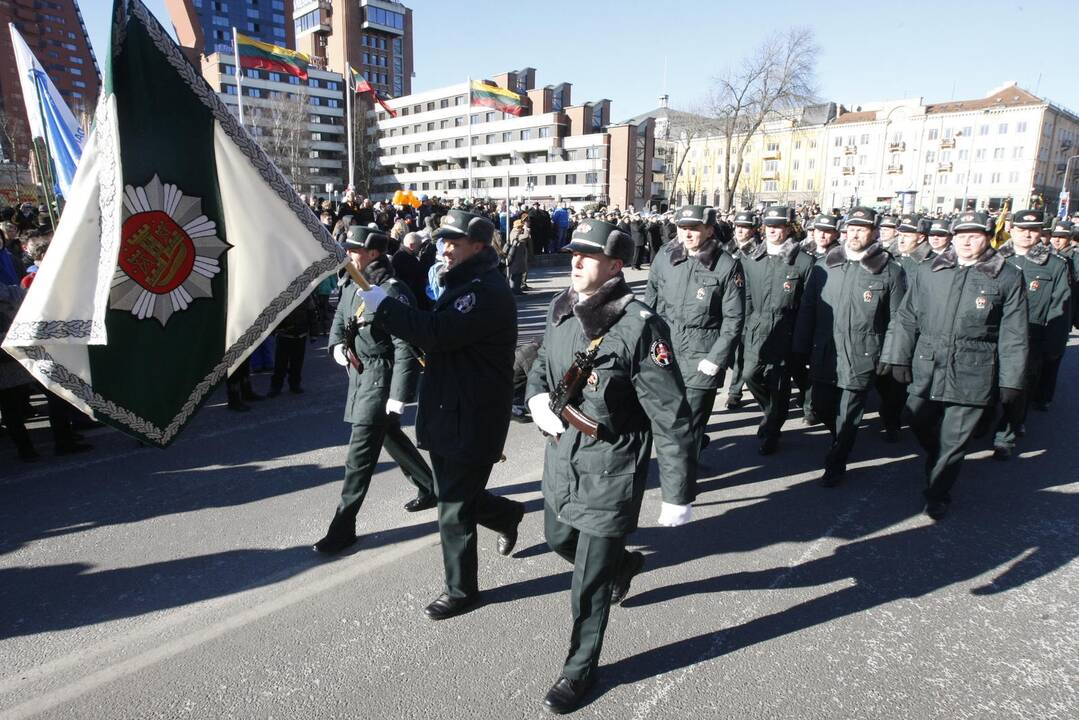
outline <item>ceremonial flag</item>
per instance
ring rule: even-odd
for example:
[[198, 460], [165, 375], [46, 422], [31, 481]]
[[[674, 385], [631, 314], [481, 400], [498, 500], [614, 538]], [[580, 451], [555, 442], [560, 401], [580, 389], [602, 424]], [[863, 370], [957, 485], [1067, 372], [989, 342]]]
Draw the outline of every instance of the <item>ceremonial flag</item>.
[[47, 255], [2, 345], [47, 387], [93, 417], [160, 447], [171, 442], [226, 374], [234, 369], [320, 281], [343, 265], [345, 255], [270, 160], [139, 0], [115, 0], [110, 51], [93, 130], [86, 144], [66, 208]]
[[85, 139], [85, 134], [60, 94], [14, 25], [9, 23], [15, 58], [32, 139], [43, 139], [49, 150], [56, 182], [56, 192], [68, 198]]
[[1008, 215], [1008, 204], [1007, 200], [1002, 206], [1000, 211], [997, 217], [994, 232], [990, 242], [993, 248], [996, 249], [1000, 247], [1010, 239], [1010, 234], [1005, 231], [1005, 225]]
[[472, 81], [470, 85], [470, 105], [488, 107], [515, 116], [522, 116], [525, 111], [525, 96], [479, 81]]
[[242, 34], [236, 33], [237, 53], [241, 67], [259, 69], [292, 75], [304, 80], [308, 80], [308, 69], [310, 62], [310, 57], [303, 53], [256, 40]]
[[397, 112], [388, 106], [381, 94], [355, 69], [350, 67], [353, 82], [354, 90], [357, 94], [368, 94], [392, 117], [397, 117]]

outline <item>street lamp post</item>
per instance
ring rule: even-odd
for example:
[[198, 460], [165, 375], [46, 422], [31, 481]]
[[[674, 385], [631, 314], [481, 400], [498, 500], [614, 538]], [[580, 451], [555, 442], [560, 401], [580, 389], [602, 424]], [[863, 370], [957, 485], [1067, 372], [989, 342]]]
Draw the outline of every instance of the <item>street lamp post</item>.
[[[1079, 154], [1071, 156], [1067, 159], [1062, 183], [1060, 199], [1064, 199], [1068, 186], [1069, 171], [1072, 160], [1079, 158]], [[1070, 196], [1069, 198], [1068, 205], [1064, 209], [1064, 216], [1067, 217], [1070, 207]]]

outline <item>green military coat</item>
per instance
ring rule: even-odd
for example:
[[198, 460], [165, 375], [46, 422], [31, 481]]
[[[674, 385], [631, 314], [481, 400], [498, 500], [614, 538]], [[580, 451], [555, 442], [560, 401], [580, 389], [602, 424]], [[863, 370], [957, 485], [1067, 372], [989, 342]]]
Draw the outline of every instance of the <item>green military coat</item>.
[[1049, 247], [1039, 243], [1030, 248], [1026, 256], [1018, 255], [1009, 244], [1001, 248], [999, 253], [1010, 263], [1022, 272], [1026, 289], [1031, 352], [1054, 358], [1062, 356], [1066, 348], [1072, 324], [1071, 307], [1071, 268], [1066, 260], [1051, 253]]
[[814, 264], [813, 258], [801, 251], [796, 240], [788, 239], [778, 255], [768, 255], [766, 241], [762, 241], [741, 260], [746, 282], [746, 317], [744, 333], [744, 365], [747, 370], [757, 365], [783, 365], [791, 351], [795, 323], [804, 288]]

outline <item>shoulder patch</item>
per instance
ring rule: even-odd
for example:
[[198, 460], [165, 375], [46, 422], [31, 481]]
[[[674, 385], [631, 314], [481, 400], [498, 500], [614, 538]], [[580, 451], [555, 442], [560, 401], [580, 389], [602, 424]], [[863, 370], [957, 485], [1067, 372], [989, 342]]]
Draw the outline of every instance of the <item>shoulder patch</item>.
[[657, 366], [663, 368], [670, 367], [672, 360], [672, 354], [669, 346], [665, 340], [655, 340], [650, 347], [650, 357], [653, 363]]
[[475, 308], [476, 302], [476, 296], [474, 292], [470, 292], [457, 298], [454, 302], [454, 309], [463, 314], [466, 314], [470, 312]]

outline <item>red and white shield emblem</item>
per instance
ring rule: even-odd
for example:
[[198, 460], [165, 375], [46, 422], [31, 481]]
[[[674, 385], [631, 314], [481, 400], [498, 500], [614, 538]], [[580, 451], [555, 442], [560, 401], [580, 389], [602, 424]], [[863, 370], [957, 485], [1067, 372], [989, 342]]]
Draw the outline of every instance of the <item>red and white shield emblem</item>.
[[788, 292], [788, 293], [792, 292], [794, 288], [794, 283], [790, 280], [786, 280], [783, 284], [783, 288], [784, 292]]
[[661, 340], [657, 340], [651, 345], [650, 352], [651, 359], [656, 366], [661, 367], [669, 367], [672, 361], [671, 351], [667, 343]]
[[863, 295], [863, 301], [866, 303], [870, 303], [873, 298], [873, 294], [870, 290], [866, 290]]
[[984, 296], [978, 296], [976, 299], [976, 305], [977, 309], [982, 310], [986, 309], [988, 302], [987, 298]]
[[1030, 281], [1029, 290], [1032, 292], [1038, 291], [1040, 287], [1040, 282], [1036, 279]]
[[589, 387], [593, 390], [597, 389], [599, 379], [597, 373], [593, 371], [587, 379], [587, 383]]

